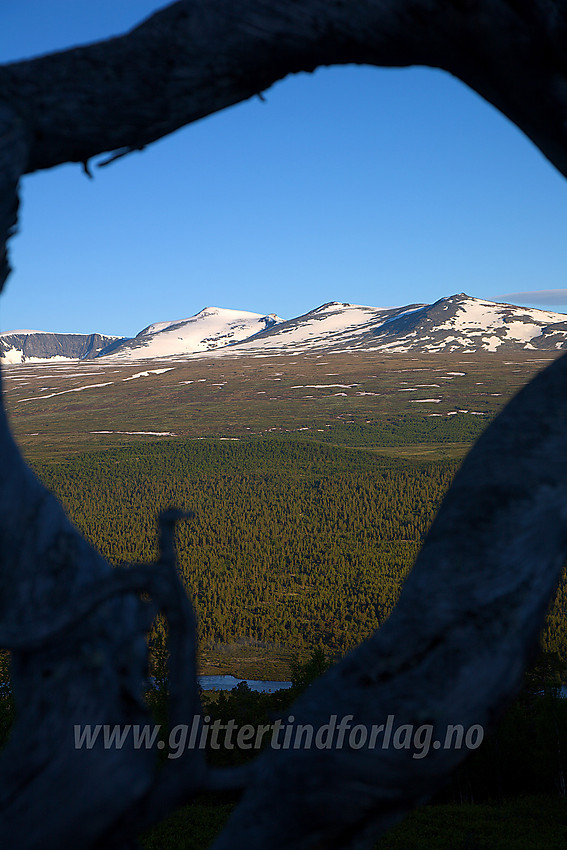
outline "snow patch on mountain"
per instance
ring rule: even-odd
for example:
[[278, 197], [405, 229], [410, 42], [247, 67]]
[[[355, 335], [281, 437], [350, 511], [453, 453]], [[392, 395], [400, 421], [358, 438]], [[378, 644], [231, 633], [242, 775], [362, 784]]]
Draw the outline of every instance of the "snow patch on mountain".
[[148, 377], [154, 374], [159, 375], [173, 370], [174, 367], [167, 367], [167, 368], [148, 370], [136, 373], [128, 378], [123, 379], [124, 382], [130, 381], [144, 377]]
[[420, 309], [420, 305], [389, 308], [378, 308], [341, 302], [329, 302], [297, 318], [284, 322], [269, 330], [238, 345], [239, 353], [253, 353], [257, 356], [261, 353], [282, 350], [298, 353], [318, 349], [326, 349], [355, 342], [386, 322], [403, 314], [410, 313]]
[[483, 300], [462, 293], [440, 300], [412, 314], [398, 317], [386, 327], [376, 330], [376, 350], [399, 352], [419, 350], [423, 352], [456, 351], [495, 351], [514, 347], [534, 350], [567, 347], [567, 315]]
[[[432, 303], [379, 308], [340, 302], [329, 302], [293, 319], [285, 320], [274, 314], [264, 314], [214, 307], [205, 308], [191, 318], [151, 323], [132, 339], [103, 336], [99, 334], [79, 335], [21, 331], [0, 333], [0, 359], [9, 364], [87, 359], [103, 366], [141, 360], [179, 358], [206, 356], [246, 355], [258, 358], [308, 353], [372, 351], [388, 353], [495, 352], [519, 349], [541, 352], [567, 348], [567, 315], [483, 300], [460, 293]], [[149, 373], [136, 373], [140, 377], [148, 377]]]
[[214, 307], [207, 307], [192, 317], [180, 320], [154, 323], [145, 328], [133, 339], [126, 341], [115, 349], [111, 356], [115, 359], [135, 360], [213, 351], [219, 348], [235, 344], [284, 321], [275, 314], [264, 315], [250, 312]]
[[59, 391], [44, 395], [20, 399], [18, 403], [32, 401], [39, 401], [61, 395], [74, 392], [78, 392], [112, 385], [115, 382], [111, 381], [111, 382], [100, 383], [82, 386], [65, 390]]

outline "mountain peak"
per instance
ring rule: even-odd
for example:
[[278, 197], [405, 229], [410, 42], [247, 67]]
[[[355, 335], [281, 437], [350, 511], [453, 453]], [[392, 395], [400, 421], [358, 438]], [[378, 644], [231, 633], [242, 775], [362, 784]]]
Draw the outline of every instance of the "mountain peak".
[[132, 340], [127, 340], [114, 351], [112, 356], [134, 360], [175, 355], [184, 355], [212, 351], [224, 347], [232, 346], [284, 321], [274, 313], [267, 315], [239, 310], [210, 306], [204, 308], [193, 316], [183, 319], [155, 323], [146, 327]]
[[385, 353], [490, 352], [518, 349], [554, 351], [567, 348], [567, 315], [484, 300], [461, 292], [438, 300], [433, 303], [378, 308], [335, 301], [327, 302], [300, 316], [286, 321], [274, 313], [264, 314], [218, 307], [206, 307], [190, 318], [153, 323], [145, 328], [133, 339], [104, 336], [17, 331], [0, 333], [0, 358], [9, 363], [101, 357], [134, 360], [188, 355], [236, 353], [256, 356], [317, 351], [348, 352], [366, 350]]

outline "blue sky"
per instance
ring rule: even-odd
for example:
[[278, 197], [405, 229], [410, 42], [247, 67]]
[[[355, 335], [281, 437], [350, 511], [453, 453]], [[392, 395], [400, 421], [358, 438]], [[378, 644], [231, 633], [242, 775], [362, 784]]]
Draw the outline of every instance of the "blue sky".
[[[436, 70], [346, 67], [293, 76], [267, 91], [265, 104], [257, 98], [196, 123], [147, 149], [94, 172], [95, 180], [89, 181], [78, 166], [66, 166], [24, 178], [20, 233], [11, 243], [14, 270], [0, 303], [0, 327], [133, 335], [151, 322], [187, 317], [210, 305], [292, 317], [330, 300], [380, 306], [427, 302], [462, 290], [476, 297], [507, 300], [567, 312], [567, 183], [513, 125], [458, 81]], [[0, 10], [0, 61], [10, 61], [123, 32], [162, 4], [153, 0], [3, 0]]]

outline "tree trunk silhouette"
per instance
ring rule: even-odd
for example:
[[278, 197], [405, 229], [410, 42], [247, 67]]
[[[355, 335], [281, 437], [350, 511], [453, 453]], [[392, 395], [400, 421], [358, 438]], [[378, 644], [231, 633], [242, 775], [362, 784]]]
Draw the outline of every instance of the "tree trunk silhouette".
[[[172, 644], [170, 667], [170, 723], [190, 724], [198, 712], [193, 611], [175, 571], [172, 512], [160, 519], [161, 557], [157, 564], [114, 570], [79, 536], [59, 505], [22, 461], [3, 412], [0, 421], [0, 646], [11, 649], [18, 716], [11, 739], [0, 757], [0, 845], [14, 850], [131, 847], [136, 833], [186, 800], [199, 788], [243, 786], [246, 793], [215, 848], [344, 848], [372, 841], [443, 784], [467, 750], [441, 746], [417, 760], [405, 748], [269, 750], [243, 772], [210, 772], [197, 749], [157, 770], [152, 751], [132, 747], [76, 749], [73, 728], [82, 724], [144, 724], [150, 720], [142, 696], [148, 622], [159, 608], [168, 620]], [[9, 273], [7, 243], [17, 224], [19, 178], [24, 174], [66, 162], [84, 162], [107, 151], [110, 159], [138, 150], [187, 123], [256, 95], [286, 75], [330, 64], [429, 65], [456, 75], [516, 123], [563, 175], [567, 175], [567, 9], [558, 0], [256, 0], [182, 0], [159, 11], [125, 36], [0, 68], [0, 289]], [[391, 617], [378, 632], [312, 685], [291, 710], [297, 722], [322, 727], [332, 714], [368, 729], [393, 714], [400, 724], [432, 725], [440, 742], [449, 724], [489, 727], [518, 689], [527, 654], [534, 644], [567, 553], [567, 363], [561, 358], [533, 381], [505, 409], [469, 454], [443, 505]]]

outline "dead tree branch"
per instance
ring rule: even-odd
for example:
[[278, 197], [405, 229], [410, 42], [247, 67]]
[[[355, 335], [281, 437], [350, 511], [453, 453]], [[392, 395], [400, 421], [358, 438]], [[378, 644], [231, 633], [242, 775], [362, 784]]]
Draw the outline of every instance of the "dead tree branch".
[[[93, 155], [138, 149], [190, 122], [259, 93], [286, 75], [330, 64], [431, 65], [457, 75], [517, 124], [567, 177], [567, 12], [561, 0], [214, 0], [182, 0], [163, 9], [123, 37], [0, 68], [0, 289], [9, 272], [5, 246], [16, 225], [18, 180], [22, 174], [68, 162], [86, 163]], [[116, 574], [73, 528], [60, 506], [26, 467], [12, 439], [4, 412], [0, 414], [0, 637], [13, 647], [13, 681], [19, 716], [11, 739], [0, 759], [0, 845], [21, 850], [130, 846], [134, 832], [200, 787], [230, 785], [234, 776], [209, 777], [197, 752], [190, 753], [157, 776], [152, 751], [131, 748], [76, 750], [73, 725], [148, 723], [148, 711], [142, 699], [150, 612], [138, 592], [147, 591], [172, 624], [172, 721], [187, 722], [198, 711], [193, 614], [172, 567], [172, 515], [162, 523], [164, 557], [154, 571], [142, 567]], [[567, 551], [566, 364], [561, 359], [514, 400], [473, 450], [446, 500], [393, 615], [384, 628], [313, 686], [292, 710], [300, 723], [323, 724], [331, 714], [350, 715], [366, 727], [394, 714], [405, 723], [432, 723], [439, 733], [450, 723], [489, 725], [516, 689], [526, 655], [536, 636]], [[356, 847], [386, 829], [438, 786], [464, 755], [460, 750], [439, 748], [426, 759], [409, 761], [405, 750], [282, 750], [257, 760], [252, 785], [217, 848]]]
[[567, 174], [567, 60], [565, 52], [567, 13], [561, 0], [352, 0], [306, 0], [181, 0], [161, 10], [125, 36], [23, 62], [0, 67], [1, 98], [14, 109], [30, 132], [31, 145], [26, 171], [48, 168], [63, 162], [85, 162], [101, 152], [138, 149], [195, 120], [260, 93], [292, 72], [310, 71], [321, 65], [354, 63], [387, 66], [425, 65], [442, 68], [459, 77], [502, 111], [526, 133], [563, 174]]

